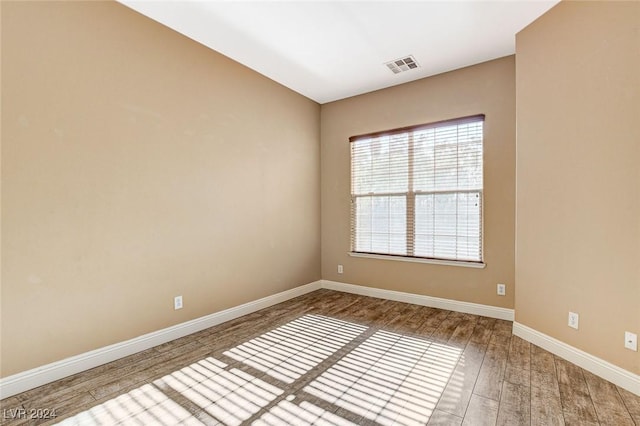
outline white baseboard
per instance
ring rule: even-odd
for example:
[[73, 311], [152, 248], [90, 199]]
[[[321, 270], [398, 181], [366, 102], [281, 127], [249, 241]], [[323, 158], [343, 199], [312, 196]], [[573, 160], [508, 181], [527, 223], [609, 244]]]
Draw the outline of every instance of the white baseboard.
[[311, 283], [234, 307], [128, 340], [71, 357], [7, 377], [0, 379], [0, 400], [25, 391], [133, 354], [167, 342], [254, 312], [321, 288], [320, 281]]
[[640, 376], [610, 363], [538, 331], [514, 321], [513, 328], [513, 334], [518, 336], [548, 351], [569, 361], [598, 376], [639, 396], [640, 396]]
[[[118, 343], [0, 379], [0, 400], [19, 393], [153, 347], [251, 313], [321, 288], [444, 309], [513, 321], [515, 312], [510, 309], [395, 291], [324, 280], [321, 280], [202, 317]], [[557, 355], [562, 357], [599, 376], [633, 393], [640, 395], [640, 376], [632, 373], [521, 324], [514, 322], [513, 333]]]
[[514, 310], [511, 309], [441, 298], [383, 289], [369, 287], [325, 280], [320, 280], [321, 287], [328, 289], [385, 299], [431, 307], [448, 310], [478, 315], [511, 321], [514, 319]]

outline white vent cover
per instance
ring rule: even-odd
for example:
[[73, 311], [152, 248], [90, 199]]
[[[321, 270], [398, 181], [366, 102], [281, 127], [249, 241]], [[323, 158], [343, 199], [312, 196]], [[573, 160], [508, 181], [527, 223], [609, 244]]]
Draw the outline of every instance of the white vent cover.
[[385, 63], [385, 65], [395, 74], [413, 69], [419, 68], [419, 64], [415, 60], [415, 58], [411, 55]]

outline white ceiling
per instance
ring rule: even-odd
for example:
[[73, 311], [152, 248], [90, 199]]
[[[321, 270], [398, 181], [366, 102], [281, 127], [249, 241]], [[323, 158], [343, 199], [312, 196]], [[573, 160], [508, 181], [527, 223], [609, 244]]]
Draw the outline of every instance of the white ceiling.
[[[556, 4], [557, 0], [511, 1], [322, 1], [182, 1], [118, 0], [123, 4], [227, 56], [297, 92], [320, 103], [324, 103], [403, 83], [512, 54], [515, 50], [515, 34]], [[412, 54], [421, 67], [394, 75], [383, 63]]]

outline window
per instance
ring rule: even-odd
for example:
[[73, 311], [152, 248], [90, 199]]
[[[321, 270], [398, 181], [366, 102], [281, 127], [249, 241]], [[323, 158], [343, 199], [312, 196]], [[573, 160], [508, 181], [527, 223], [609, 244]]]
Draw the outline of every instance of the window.
[[483, 140], [484, 115], [470, 117], [359, 136], [351, 137], [351, 250], [355, 253], [394, 255], [406, 257], [473, 262], [482, 262]]

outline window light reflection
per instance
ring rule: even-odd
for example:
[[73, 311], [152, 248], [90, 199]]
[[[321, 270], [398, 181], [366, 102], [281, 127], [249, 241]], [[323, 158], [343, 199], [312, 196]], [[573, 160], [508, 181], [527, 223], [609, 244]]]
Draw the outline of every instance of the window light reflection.
[[[367, 327], [319, 315], [306, 315], [228, 350], [223, 354], [238, 363], [245, 364], [261, 374], [251, 374], [213, 357], [207, 357], [85, 411], [60, 423], [64, 425], [108, 425], [121, 423], [165, 425], [195, 425], [211, 419], [225, 425], [253, 424], [265, 426], [314, 424], [326, 426], [352, 426], [358, 417], [384, 425], [406, 425], [427, 422], [452, 375], [462, 350], [421, 338], [380, 330], [366, 337]], [[314, 376], [308, 376], [311, 370], [351, 342], [352, 350], [321, 372], [313, 372]], [[308, 384], [301, 388], [289, 386], [305, 376]], [[349, 421], [340, 415], [348, 413]]]
[[292, 383], [314, 367], [365, 331], [367, 327], [319, 315], [306, 315], [240, 345], [223, 354], [242, 362], [288, 384]]
[[435, 407], [460, 357], [461, 350], [427, 340], [384, 331], [378, 331], [346, 356], [325, 371], [315, 380], [304, 388], [305, 391], [324, 400], [383, 425], [426, 423]]

